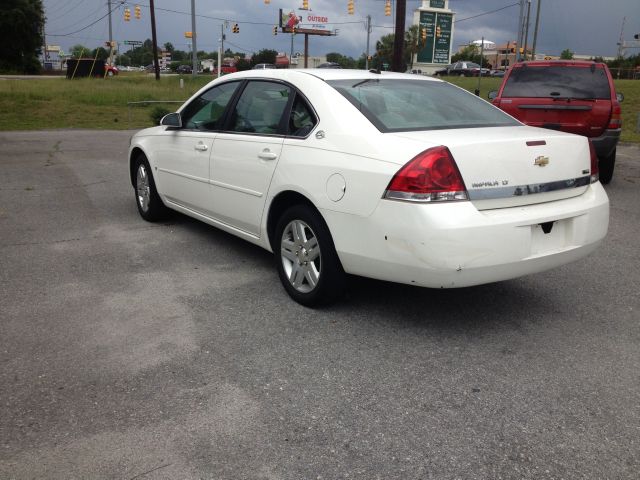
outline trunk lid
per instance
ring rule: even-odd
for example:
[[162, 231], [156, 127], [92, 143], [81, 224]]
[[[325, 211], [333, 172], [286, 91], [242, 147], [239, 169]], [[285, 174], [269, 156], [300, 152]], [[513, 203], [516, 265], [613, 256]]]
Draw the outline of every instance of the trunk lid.
[[530, 127], [503, 127], [395, 133], [391, 135], [415, 141], [421, 151], [435, 145], [443, 145], [448, 147], [464, 180], [470, 198], [479, 209], [501, 208], [539, 203], [573, 197], [582, 194], [589, 184], [590, 168], [590, 156], [588, 140], [583, 137]]

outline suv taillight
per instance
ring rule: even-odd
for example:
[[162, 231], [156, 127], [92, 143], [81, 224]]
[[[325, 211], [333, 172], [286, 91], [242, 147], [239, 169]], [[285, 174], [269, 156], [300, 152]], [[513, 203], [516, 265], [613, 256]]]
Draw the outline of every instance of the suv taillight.
[[599, 181], [599, 174], [598, 159], [596, 153], [595, 148], [591, 140], [592, 139], [588, 139], [590, 154], [591, 171], [590, 176], [590, 183], [594, 183]]
[[612, 107], [612, 111], [611, 115], [607, 129], [619, 129], [622, 127], [621, 110], [619, 103], [613, 101]]
[[417, 202], [433, 202], [469, 200], [464, 182], [455, 162], [448, 148], [444, 146], [439, 146], [427, 150], [418, 155], [402, 167], [395, 175], [385, 191], [384, 198]]

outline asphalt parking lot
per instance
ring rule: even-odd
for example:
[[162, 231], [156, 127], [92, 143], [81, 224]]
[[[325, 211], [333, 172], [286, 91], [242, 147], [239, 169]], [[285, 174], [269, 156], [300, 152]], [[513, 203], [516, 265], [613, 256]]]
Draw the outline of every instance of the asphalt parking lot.
[[345, 301], [330, 308], [312, 311], [291, 302], [279, 283], [271, 254], [213, 228], [177, 214], [164, 224], [148, 224], [138, 216], [126, 168], [126, 150], [131, 132], [90, 131], [0, 132], [0, 478], [229, 479], [577, 479], [638, 479], [640, 465], [640, 147], [619, 146], [617, 171], [607, 189], [611, 202], [610, 233], [600, 250], [588, 259], [552, 271], [502, 283], [457, 290], [430, 290], [355, 278]]

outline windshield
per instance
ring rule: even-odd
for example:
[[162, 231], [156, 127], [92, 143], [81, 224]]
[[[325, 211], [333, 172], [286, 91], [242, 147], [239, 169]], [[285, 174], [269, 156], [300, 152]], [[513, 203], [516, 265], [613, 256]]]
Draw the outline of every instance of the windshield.
[[357, 108], [382, 132], [408, 131], [459, 128], [470, 128], [521, 125], [517, 121], [478, 97], [445, 82], [417, 80], [379, 79], [334, 80], [327, 82], [345, 97]]
[[607, 75], [603, 68], [595, 68], [595, 63], [593, 67], [545, 66], [534, 67], [530, 66], [513, 68], [502, 93], [502, 97], [557, 98], [588, 99], [610, 99], [611, 94]]

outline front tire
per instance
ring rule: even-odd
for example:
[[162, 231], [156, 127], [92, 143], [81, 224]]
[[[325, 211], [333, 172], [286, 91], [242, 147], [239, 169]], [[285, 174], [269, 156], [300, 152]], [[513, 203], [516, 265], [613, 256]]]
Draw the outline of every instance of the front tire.
[[613, 174], [615, 165], [616, 149], [614, 148], [612, 152], [606, 157], [601, 158], [598, 165], [599, 169], [599, 179], [602, 184], [608, 184], [612, 179]]
[[274, 238], [274, 250], [278, 274], [285, 289], [292, 299], [305, 306], [312, 307], [330, 303], [336, 300], [343, 295], [346, 287], [346, 276], [335, 249], [328, 227], [317, 211], [308, 205], [300, 204], [287, 209], [280, 218], [276, 227]]
[[134, 188], [137, 208], [142, 218], [150, 222], [158, 221], [166, 216], [167, 209], [158, 194], [148, 161], [144, 155], [139, 155], [136, 159], [134, 165], [134, 170], [135, 174], [134, 181]]

